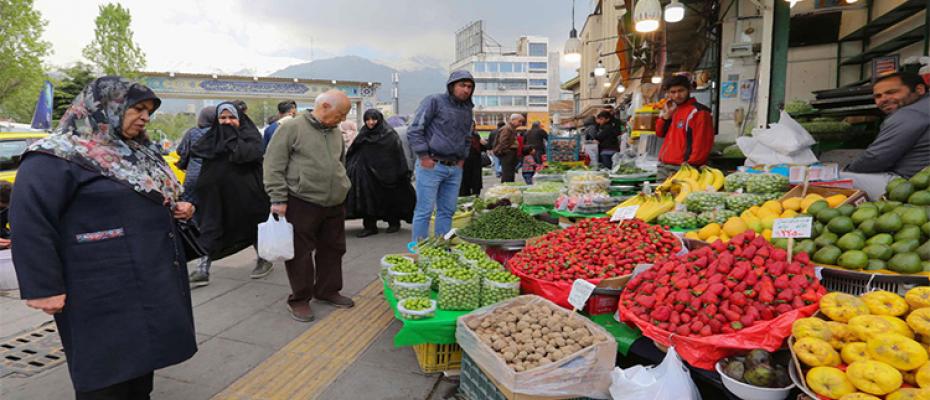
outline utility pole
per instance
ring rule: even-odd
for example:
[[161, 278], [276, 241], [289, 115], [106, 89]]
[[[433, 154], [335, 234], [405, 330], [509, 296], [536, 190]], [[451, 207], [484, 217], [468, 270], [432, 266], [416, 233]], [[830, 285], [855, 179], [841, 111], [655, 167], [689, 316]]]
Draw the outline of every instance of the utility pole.
[[400, 115], [399, 108], [399, 73], [395, 71], [392, 75], [393, 90], [394, 112], [395, 115]]

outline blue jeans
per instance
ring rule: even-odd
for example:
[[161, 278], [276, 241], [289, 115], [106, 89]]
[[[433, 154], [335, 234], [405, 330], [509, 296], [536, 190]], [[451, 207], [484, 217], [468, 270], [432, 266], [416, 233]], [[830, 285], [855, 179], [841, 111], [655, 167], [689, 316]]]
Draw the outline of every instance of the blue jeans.
[[600, 166], [606, 167], [608, 169], [612, 169], [613, 163], [612, 158], [616, 151], [609, 150], [607, 151], [603, 151], [599, 153], [599, 162]]
[[416, 191], [417, 201], [414, 213], [412, 237], [414, 241], [430, 237], [429, 226], [434, 209], [436, 210], [435, 235], [440, 237], [451, 230], [452, 218], [456, 210], [458, 194], [462, 179], [462, 168], [444, 165], [437, 162], [431, 170], [422, 167], [417, 159], [415, 172], [416, 176]]
[[500, 178], [501, 174], [501, 168], [500, 159], [494, 155], [493, 154], [492, 152], [488, 151], [488, 155], [490, 160], [491, 160], [493, 170], [494, 170], [496, 177]]
[[522, 171], [523, 178], [526, 184], [528, 185], [532, 185], [533, 183], [533, 178], [535, 174], [535, 171], [524, 171], [523, 173]]

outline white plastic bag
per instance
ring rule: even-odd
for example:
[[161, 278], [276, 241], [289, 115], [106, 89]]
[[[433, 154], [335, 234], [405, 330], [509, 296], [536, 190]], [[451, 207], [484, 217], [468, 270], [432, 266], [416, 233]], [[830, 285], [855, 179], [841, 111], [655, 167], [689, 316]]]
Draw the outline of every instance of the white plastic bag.
[[769, 147], [762, 143], [754, 137], [748, 137], [744, 136], [737, 139], [737, 145], [746, 157], [745, 166], [786, 164], [801, 165], [810, 165], [819, 161], [809, 147], [789, 155], [783, 154], [774, 149]]
[[807, 149], [816, 143], [813, 137], [785, 111], [781, 111], [778, 123], [772, 123], [768, 129], [754, 129], [752, 136], [757, 139], [760, 143], [774, 150], [783, 155], [790, 155]]
[[276, 221], [274, 214], [270, 214], [267, 221], [258, 225], [258, 257], [271, 262], [291, 260], [294, 256], [293, 228], [284, 216], [279, 216]]
[[612, 372], [612, 383], [610, 387], [610, 394], [614, 400], [701, 400], [700, 394], [689, 373], [674, 348], [670, 347], [662, 363], [655, 367], [634, 366], [625, 370], [618, 367]]

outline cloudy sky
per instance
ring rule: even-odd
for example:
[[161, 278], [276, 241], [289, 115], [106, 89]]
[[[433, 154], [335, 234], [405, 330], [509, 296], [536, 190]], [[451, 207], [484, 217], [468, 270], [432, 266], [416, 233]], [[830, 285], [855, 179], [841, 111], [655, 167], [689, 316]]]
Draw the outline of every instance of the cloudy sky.
[[[505, 47], [512, 47], [520, 35], [549, 36], [551, 49], [561, 49], [571, 27], [571, 0], [359, 0], [349, 1], [289, 0], [257, 1], [235, 0], [125, 0], [120, 2], [130, 10], [135, 40], [147, 54], [148, 70], [211, 73], [249, 71], [263, 75], [296, 63], [342, 55], [357, 55], [407, 70], [423, 63], [447, 67], [454, 55], [454, 32], [474, 20], [484, 19], [486, 31]], [[44, 37], [53, 44], [54, 53], [48, 61], [53, 65], [66, 65], [82, 59], [81, 49], [92, 40], [98, 5], [113, 1], [99, 0], [36, 0], [35, 5], [48, 23]], [[579, 31], [591, 6], [591, 0], [577, 0], [576, 25]], [[569, 77], [568, 65], [562, 64], [562, 76]]]

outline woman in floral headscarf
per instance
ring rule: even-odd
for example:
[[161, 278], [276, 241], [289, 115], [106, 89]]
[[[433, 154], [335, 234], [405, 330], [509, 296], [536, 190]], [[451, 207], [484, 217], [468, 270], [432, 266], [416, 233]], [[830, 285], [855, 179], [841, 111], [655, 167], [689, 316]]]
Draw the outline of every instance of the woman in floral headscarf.
[[145, 126], [161, 102], [149, 88], [118, 77], [103, 77], [92, 82], [79, 94], [65, 114], [57, 132], [30, 146], [22, 157], [11, 205], [11, 226], [15, 226], [13, 257], [22, 296], [29, 306], [55, 316], [77, 399], [148, 399], [152, 388], [154, 370], [183, 362], [197, 352], [184, 248], [174, 221], [192, 218], [194, 207], [189, 203], [178, 201], [183, 190], [158, 149], [145, 132]]

